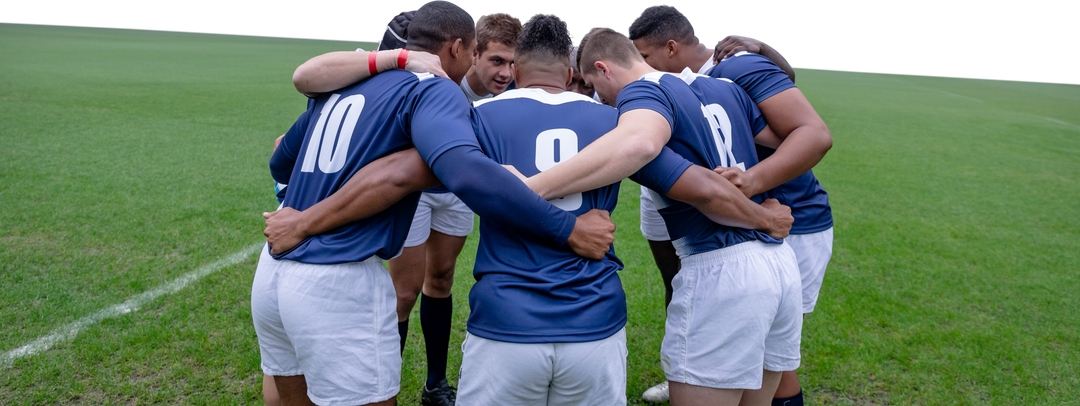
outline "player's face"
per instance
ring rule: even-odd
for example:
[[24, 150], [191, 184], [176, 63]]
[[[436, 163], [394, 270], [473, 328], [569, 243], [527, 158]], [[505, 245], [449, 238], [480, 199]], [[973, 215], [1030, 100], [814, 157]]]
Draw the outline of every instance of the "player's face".
[[681, 69], [673, 70], [674, 61], [668, 55], [664, 46], [655, 46], [649, 43], [642, 38], [637, 38], [633, 43], [647, 64], [653, 68], [660, 71], [680, 73]]
[[598, 74], [586, 74], [582, 75], [586, 86], [589, 86], [593, 87], [600, 98], [602, 103], [615, 107], [618, 94], [621, 88], [618, 88], [614, 80], [607, 78], [602, 72], [598, 72]]
[[505, 91], [513, 79], [511, 68], [510, 66], [514, 59], [514, 49], [502, 43], [493, 41], [488, 43], [488, 46], [482, 54], [476, 54], [474, 62], [474, 68], [481, 81], [482, 84], [491, 94], [498, 95]]
[[573, 74], [572, 79], [570, 83], [567, 88], [568, 91], [576, 92], [589, 97], [593, 97], [595, 91], [592, 86], [587, 85], [578, 69], [573, 69]]

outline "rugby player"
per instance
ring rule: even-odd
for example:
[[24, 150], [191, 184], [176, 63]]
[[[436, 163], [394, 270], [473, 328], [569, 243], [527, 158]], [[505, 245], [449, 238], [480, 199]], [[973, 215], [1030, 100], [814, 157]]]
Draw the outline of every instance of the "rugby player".
[[[252, 310], [265, 373], [274, 377], [282, 404], [393, 404], [399, 386], [400, 366], [391, 281], [381, 262], [400, 251], [419, 196], [415, 193], [372, 217], [304, 240], [301, 244], [272, 256], [268, 245], [260, 258], [252, 290]], [[484, 215], [534, 233], [555, 245], [575, 244], [596, 235], [609, 244], [612, 225], [599, 222], [582, 221], [538, 198], [480, 152], [470, 126], [466, 101], [454, 83], [432, 76], [396, 71], [310, 100], [308, 109], [286, 135], [271, 160], [271, 172], [279, 183], [290, 184], [282, 205], [303, 210], [330, 195], [368, 161], [414, 146], [443, 183]], [[443, 69], [450, 78], [460, 80], [469, 65], [474, 39], [473, 21], [465, 11], [450, 3], [436, 0], [419, 9], [412, 23], [408, 48], [459, 57], [443, 60]], [[489, 172], [485, 179], [469, 176], [461, 168]], [[403, 50], [396, 61], [400, 67], [407, 59]], [[375, 54], [370, 65], [386, 64]]]
[[[793, 254], [783, 241], [745, 227], [730, 227], [705, 220], [702, 213], [684, 204], [661, 198], [662, 213], [684, 267], [676, 277], [662, 352], [665, 372], [671, 382], [672, 404], [694, 404], [698, 402], [766, 404], [774, 392], [781, 370], [798, 365], [801, 321], [798, 307], [800, 283]], [[711, 98], [704, 101], [681, 77], [659, 72], [647, 65], [629, 39], [609, 29], [598, 29], [585, 36], [579, 49], [579, 66], [586, 81], [595, 88], [602, 100], [620, 109], [619, 127], [556, 167], [527, 179], [531, 188], [545, 198], [562, 196], [618, 179], [636, 171], [656, 156], [665, 144], [697, 165], [753, 167], [758, 161], [753, 146], [755, 139], [783, 148], [783, 144], [799, 145], [806, 142], [800, 133], [778, 140], [744, 91], [727, 81], [686, 79], [698, 83]], [[778, 169], [785, 177], [798, 168], [816, 163], [813, 153]], [[692, 308], [725, 309], [715, 312], [688, 312]]]
[[[461, 368], [459, 403], [464, 405], [519, 404], [576, 405], [625, 405], [626, 355], [626, 303], [617, 272], [623, 266], [612, 251], [599, 261], [585, 259], [564, 248], [555, 247], [481, 217], [481, 237], [474, 272], [477, 281], [470, 293], [471, 312]], [[571, 41], [564, 22], [553, 16], [539, 14], [526, 23], [517, 46], [513, 68], [518, 87], [492, 99], [474, 103], [473, 124], [482, 147], [493, 160], [533, 175], [572, 157], [582, 147], [616, 127], [616, 111], [565, 88], [572, 82]], [[663, 179], [642, 180], [673, 197], [695, 201], [695, 195], [717, 189], [694, 179], [709, 172], [703, 167], [690, 168], [689, 162], [669, 151], [650, 165], [663, 166]], [[616, 203], [619, 183], [554, 200], [556, 206], [576, 214], [597, 208], [612, 211]], [[732, 206], [741, 206], [761, 218], [786, 216], [786, 209], [772, 203], [773, 212], [740, 196]], [[714, 213], [727, 211], [713, 206], [706, 209]], [[717, 176], [707, 175], [719, 183], [728, 183]]]
[[[654, 6], [645, 10], [630, 27], [628, 35], [647, 63], [657, 70], [678, 73], [688, 69], [717, 78], [731, 79], [750, 95], [774, 131], [785, 136], [795, 132], [806, 133], [819, 144], [802, 149], [787, 149], [789, 154], [824, 153], [832, 143], [828, 128], [793, 82], [794, 74], [789, 67], [785, 70], [766, 56], [736, 49], [735, 40], [745, 43], [744, 48], [771, 54], [786, 65], [786, 60], [770, 47], [754, 40], [738, 37], [729, 37], [717, 45], [715, 52], [701, 45], [688, 19], [672, 6]], [[775, 197], [791, 208], [796, 221], [791, 234], [786, 240], [795, 252], [800, 268], [804, 314], [813, 311], [832, 249], [832, 218], [827, 194], [812, 173], [808, 171], [781, 185], [776, 178], [769, 179], [760, 175], [770, 173], [770, 165], [781, 163], [783, 156], [772, 157], [774, 149], [758, 145], [756, 149], [762, 162], [744, 173], [738, 168], [726, 168], [725, 174], [750, 197], [779, 186]], [[774, 402], [790, 406], [802, 405], [802, 394], [795, 371], [784, 371]], [[642, 199], [642, 232], [650, 231], [655, 236], [660, 233], [646, 224], [663, 226], [663, 221], [643, 192]], [[653, 402], [667, 401], [666, 384], [662, 383], [642, 394], [643, 399]], [[659, 258], [672, 247], [667, 238], [652, 238], [647, 234], [655, 256]], [[660, 268], [667, 290], [674, 274], [670, 269]]]

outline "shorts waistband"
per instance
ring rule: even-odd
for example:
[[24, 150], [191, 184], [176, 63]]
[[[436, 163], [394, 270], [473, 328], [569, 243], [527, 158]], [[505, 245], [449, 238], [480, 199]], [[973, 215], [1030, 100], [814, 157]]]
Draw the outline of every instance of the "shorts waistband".
[[716, 250], [691, 255], [686, 257], [681, 260], [684, 267], [690, 267], [699, 264], [704, 264], [734, 260], [735, 259], [756, 253], [761, 253], [779, 249], [787, 244], [786, 241], [782, 244], [767, 244], [757, 240], [752, 240]]

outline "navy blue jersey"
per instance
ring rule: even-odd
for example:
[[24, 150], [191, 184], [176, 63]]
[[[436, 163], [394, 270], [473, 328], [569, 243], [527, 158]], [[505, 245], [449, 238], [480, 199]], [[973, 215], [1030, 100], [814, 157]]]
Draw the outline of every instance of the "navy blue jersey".
[[[754, 53], [741, 52], [717, 64], [708, 74], [712, 77], [730, 79], [745, 90], [755, 102], [759, 104], [770, 97], [785, 90], [796, 87], [785, 72], [768, 58]], [[794, 222], [791, 234], [806, 234], [823, 231], [834, 226], [827, 194], [810, 170], [796, 178], [774, 189], [774, 196], [782, 203], [791, 207]], [[765, 159], [776, 150], [758, 145], [757, 150], [760, 159]]]
[[[710, 169], [719, 166], [738, 166], [744, 169], [758, 163], [753, 137], [766, 126], [756, 106], [742, 90], [732, 83], [690, 73], [688, 79], [703, 78], [696, 86], [711, 95], [705, 101], [680, 77], [669, 73], [653, 72], [624, 87], [619, 94], [617, 103], [620, 113], [638, 109], [654, 110], [666, 118], [671, 127], [671, 138], [667, 146], [690, 162]], [[714, 223], [703, 214], [688, 204], [670, 200], [654, 193], [654, 200], [680, 257], [706, 252], [753, 240], [776, 244], [783, 242], [759, 231], [730, 227]], [[651, 164], [643, 168], [638, 177], [658, 177], [649, 173], [661, 169]], [[758, 195], [751, 199], [758, 203], [762, 203], [765, 197]]]
[[[624, 267], [611, 248], [604, 259], [595, 261], [579, 257], [566, 246], [556, 246], [528, 234], [516, 231], [480, 216], [480, 239], [474, 270], [476, 282], [469, 294], [471, 312], [468, 322], [469, 333], [497, 341], [524, 343], [581, 342], [603, 339], [619, 331], [626, 323], [625, 297], [617, 271]], [[523, 175], [532, 176], [570, 158], [583, 148], [615, 127], [619, 118], [616, 110], [573, 92], [552, 94], [540, 89], [525, 88], [508, 91], [494, 98], [474, 103], [473, 125], [483, 151], [499, 164], [514, 165]], [[576, 216], [594, 209], [613, 211], [616, 205], [619, 183], [551, 201], [554, 205]]]
[[[499, 167], [481, 154], [469, 121], [470, 111], [466, 99], [457, 86], [448, 80], [430, 75], [395, 70], [381, 74], [368, 80], [310, 100], [308, 111], [290, 130], [270, 162], [276, 181], [289, 184], [283, 205], [302, 211], [334, 193], [359, 169], [375, 159], [415, 146], [422, 157], [441, 179], [467, 203], [477, 205], [496, 219], [504, 219], [520, 227], [530, 227], [540, 235], [563, 244], [576, 220], [541, 200], [510, 175], [503, 177], [498, 173], [484, 177], [456, 168], [455, 163], [481, 171]], [[403, 247], [420, 193], [415, 193], [376, 215], [308, 239], [293, 249], [274, 257], [307, 263], [326, 264], [360, 261], [375, 255], [385, 260], [395, 256]], [[497, 210], [524, 211], [532, 217], [544, 212], [552, 221], [523, 222]], [[507, 201], [491, 201], [491, 189], [500, 188]], [[504, 186], [507, 178], [521, 187]], [[289, 173], [288, 179], [282, 178], [281, 172]], [[445, 154], [447, 159], [437, 160]]]

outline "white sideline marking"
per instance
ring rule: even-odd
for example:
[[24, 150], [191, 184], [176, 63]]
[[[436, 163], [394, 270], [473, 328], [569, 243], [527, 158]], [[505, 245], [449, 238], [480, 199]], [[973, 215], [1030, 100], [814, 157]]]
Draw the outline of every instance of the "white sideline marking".
[[945, 91], [941, 91], [941, 93], [951, 96], [965, 99], [981, 103], [985, 103], [982, 100], [975, 98], [961, 95]]
[[202, 267], [151, 290], [131, 297], [124, 302], [102, 310], [56, 329], [48, 335], [39, 338], [30, 343], [6, 353], [0, 358], [0, 369], [6, 369], [11, 367], [15, 360], [33, 355], [47, 350], [52, 346], [72, 340], [81, 331], [105, 319], [115, 317], [132, 312], [147, 303], [163, 295], [174, 293], [203, 277], [226, 267], [240, 262], [253, 253], [259, 251], [266, 243], [260, 243], [248, 247], [208, 265]]
[[1068, 126], [1074, 128], [1080, 129], [1080, 126], [1067, 122], [1048, 117], [1044, 117], [1046, 120], [1062, 125]]

